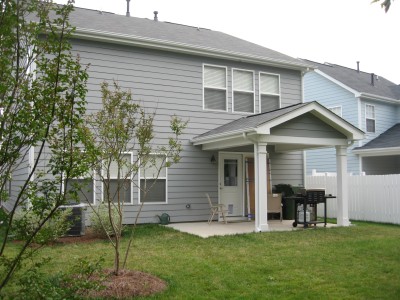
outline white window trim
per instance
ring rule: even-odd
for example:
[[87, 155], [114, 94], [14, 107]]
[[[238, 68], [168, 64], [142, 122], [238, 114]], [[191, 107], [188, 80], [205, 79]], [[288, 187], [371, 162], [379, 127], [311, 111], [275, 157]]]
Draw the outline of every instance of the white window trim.
[[[259, 76], [258, 80], [259, 84], [259, 113], [261, 113], [262, 108], [261, 101], [262, 95], [266, 95], [277, 96], [279, 97], [279, 108], [281, 108], [281, 89], [280, 78], [280, 74], [265, 72], [259, 72]], [[261, 76], [264, 75], [268, 75], [277, 76], [278, 78], [278, 89], [279, 93], [278, 94], [272, 93], [262, 93], [261, 88]]]
[[[157, 180], [160, 179], [165, 179], [165, 202], [147, 202], [149, 203], [143, 202], [144, 205], [161, 205], [168, 204], [168, 167], [165, 167], [165, 177], [158, 177]], [[140, 181], [142, 178], [141, 179], [140, 169], [142, 168], [139, 168], [138, 177], [138, 204], [142, 204], [140, 197]], [[166, 158], [165, 162], [168, 162], [168, 157], [163, 153], [150, 153], [150, 155], [159, 156], [166, 156]]]
[[[377, 127], [376, 120], [376, 111], [375, 107], [377, 106], [370, 104], [366, 103], [365, 106], [364, 117], [365, 115], [365, 120], [364, 125], [365, 123], [365, 132], [368, 133], [376, 133], [376, 125]], [[367, 119], [372, 120], [374, 120], [374, 131], [368, 131], [367, 128]], [[374, 118], [367, 118], [367, 106], [369, 106], [373, 107], [374, 114]]]
[[[124, 201], [123, 204], [124, 205], [133, 205], [133, 181], [132, 176], [129, 177], [130, 181], [131, 189], [130, 202], [125, 203]], [[104, 183], [102, 179], [101, 184], [101, 203], [104, 203]], [[131, 164], [133, 164], [133, 152], [122, 152], [120, 153], [124, 155], [126, 154], [130, 154], [131, 160]], [[104, 171], [105, 171], [102, 167], [101, 174], [103, 178], [104, 176]], [[110, 177], [110, 179], [118, 179], [116, 178]]]
[[[228, 112], [228, 68], [225, 66], [216, 65], [208, 64], [203, 64], [202, 71], [202, 81], [203, 89], [202, 87], [203, 99], [203, 110], [210, 111], [224, 112]], [[211, 109], [205, 108], [205, 92], [204, 92], [206, 88], [217, 90], [225, 91], [225, 104], [226, 108], [225, 110], [221, 110]], [[205, 67], [211, 67], [225, 69], [225, 89], [212, 87], [207, 87], [205, 84]]]
[[334, 109], [340, 108], [340, 115], [337, 115], [341, 117], [342, 117], [343, 111], [342, 110], [342, 106], [341, 105], [337, 105], [339, 106], [335, 106], [329, 107], [327, 108], [333, 112], [333, 108]]
[[[232, 98], [232, 112], [236, 113], [247, 114], [254, 114], [255, 112], [255, 72], [251, 70], [242, 69], [236, 68], [232, 68], [232, 92], [231, 90]], [[235, 103], [234, 97], [234, 93], [237, 92], [241, 92], [251, 94], [252, 92], [253, 96], [253, 112], [249, 112], [237, 111], [234, 110], [234, 101]], [[235, 89], [235, 86], [234, 71], [241, 71], [245, 72], [252, 73], [253, 83], [253, 87], [252, 91], [245, 90]]]

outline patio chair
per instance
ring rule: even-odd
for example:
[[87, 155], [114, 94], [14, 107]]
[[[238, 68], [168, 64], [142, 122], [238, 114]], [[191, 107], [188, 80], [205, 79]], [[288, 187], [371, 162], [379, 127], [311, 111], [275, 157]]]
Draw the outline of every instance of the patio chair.
[[218, 214], [217, 215], [221, 214], [225, 224], [227, 224], [225, 213], [227, 213], [227, 211], [225, 208], [224, 204], [213, 204], [210, 197], [208, 193], [206, 193], [206, 196], [208, 200], [210, 207], [210, 213], [211, 215], [208, 221], [208, 224], [212, 224], [210, 223], [212, 222], [214, 215]]

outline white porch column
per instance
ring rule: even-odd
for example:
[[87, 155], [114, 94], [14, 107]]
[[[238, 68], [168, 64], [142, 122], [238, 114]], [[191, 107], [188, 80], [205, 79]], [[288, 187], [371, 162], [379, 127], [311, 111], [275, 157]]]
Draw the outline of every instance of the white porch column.
[[350, 224], [348, 214], [348, 192], [347, 169], [347, 146], [336, 146], [337, 183], [337, 224], [340, 226], [349, 226]]
[[254, 143], [255, 169], [255, 231], [269, 231], [267, 216], [267, 143]]

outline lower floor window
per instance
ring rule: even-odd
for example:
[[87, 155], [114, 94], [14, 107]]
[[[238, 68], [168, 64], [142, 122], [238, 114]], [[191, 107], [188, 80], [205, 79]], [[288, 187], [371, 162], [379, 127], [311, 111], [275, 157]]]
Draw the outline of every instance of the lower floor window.
[[141, 179], [140, 182], [140, 198], [142, 202], [149, 203], [159, 203], [166, 202], [166, 179]]
[[94, 183], [93, 179], [89, 178], [85, 178], [83, 179], [68, 179], [65, 184], [67, 202], [71, 204], [74, 203], [89, 203], [94, 204]]
[[166, 159], [165, 155], [151, 154], [149, 159], [147, 161], [146, 166], [140, 167], [140, 202], [149, 203], [167, 203], [167, 169], [165, 166]]
[[131, 202], [131, 180], [129, 179], [110, 179], [108, 183], [109, 193], [110, 197], [114, 203], [120, 202], [129, 203]]

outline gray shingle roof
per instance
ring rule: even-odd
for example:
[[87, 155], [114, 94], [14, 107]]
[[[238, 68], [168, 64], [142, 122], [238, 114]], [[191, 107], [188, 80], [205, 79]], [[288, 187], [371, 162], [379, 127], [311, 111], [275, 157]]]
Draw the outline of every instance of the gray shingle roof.
[[267, 122], [277, 118], [302, 107], [308, 105], [313, 102], [306, 103], [301, 103], [279, 109], [259, 114], [249, 116], [238, 119], [226, 124], [209, 131], [193, 138], [193, 143], [197, 140], [208, 137], [212, 136], [232, 133], [237, 132], [244, 132], [247, 130], [256, 128], [261, 125]]
[[371, 73], [364, 72], [349, 68], [334, 64], [323, 64], [304, 59], [304, 61], [314, 65], [321, 71], [327, 75], [337, 80], [347, 86], [355, 90], [360, 93], [364, 93], [393, 99], [400, 100], [400, 86], [386, 79], [378, 74], [374, 74], [379, 76], [378, 81], [375, 77], [374, 84], [375, 85], [371, 85]]
[[247, 41], [235, 37], [224, 33], [207, 29], [165, 22], [151, 20], [142, 18], [130, 17], [88, 9], [76, 8], [70, 16], [70, 23], [78, 29], [86, 29], [118, 35], [123, 35], [126, 37], [140, 37], [156, 41], [162, 41], [168, 43], [176, 43], [190, 47], [205, 49], [211, 49], [219, 51], [239, 53], [246, 55], [256, 56], [271, 60], [297, 65], [303, 67], [311, 67], [311, 65], [303, 61]]
[[380, 135], [363, 146], [361, 147], [354, 148], [354, 150], [367, 150], [372, 149], [387, 148], [400, 147], [400, 123], [398, 123]]

